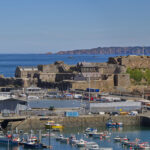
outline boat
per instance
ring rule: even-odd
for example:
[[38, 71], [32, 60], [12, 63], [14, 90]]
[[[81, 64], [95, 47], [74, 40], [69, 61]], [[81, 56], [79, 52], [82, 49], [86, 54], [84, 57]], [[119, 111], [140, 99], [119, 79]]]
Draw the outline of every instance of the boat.
[[86, 141], [82, 139], [81, 139], [76, 143], [77, 147], [85, 147], [87, 142], [88, 141]]
[[59, 141], [64, 138], [62, 134], [57, 137], [56, 138], [57, 141]]
[[69, 143], [69, 138], [63, 137], [64, 138], [60, 139], [60, 142], [63, 143]]
[[118, 128], [119, 127], [123, 127], [123, 123], [121, 122], [113, 122], [113, 120], [108, 120], [108, 123], [107, 121], [106, 126], [111, 128], [112, 127]]
[[79, 142], [79, 139], [78, 141], [74, 135], [70, 136], [72, 137], [69, 137], [69, 143], [72, 144], [77, 144], [75, 143]]
[[63, 126], [60, 124], [55, 124], [52, 126], [52, 130], [55, 131], [59, 131], [63, 129]]
[[126, 137], [120, 137], [118, 136], [113, 139], [115, 142], [122, 142], [123, 144], [124, 141], [128, 141], [130, 140]]
[[90, 137], [91, 136], [94, 138], [100, 138], [100, 136], [101, 136], [105, 133], [101, 132], [97, 132], [93, 133], [90, 133]]
[[48, 134], [50, 133], [45, 133], [47, 134], [42, 134], [42, 135], [43, 138], [47, 137], [51, 136], [49, 137], [54, 137], [56, 135], [53, 133]]
[[18, 137], [16, 137], [12, 139], [12, 143], [15, 145], [19, 145], [21, 143], [21, 139]]
[[4, 136], [3, 132], [0, 132], [0, 144], [8, 144], [9, 142], [9, 145], [13, 146], [14, 144], [14, 146], [18, 145], [18, 142], [12, 140], [12, 135], [11, 134], [5, 135]]
[[63, 129], [63, 126], [61, 124], [55, 123], [55, 122], [51, 120], [52, 121], [48, 121], [45, 125], [46, 130], [47, 129], [51, 129], [55, 131]]
[[105, 147], [107, 148], [103, 147], [105, 148], [101, 148], [98, 150], [113, 150], [113, 148], [109, 147], [111, 148], [107, 147], [109, 148]]
[[91, 150], [100, 150], [100, 148], [98, 144], [94, 144], [96, 145], [90, 145], [92, 146], [88, 149]]
[[24, 148], [38, 149], [39, 149], [43, 148], [43, 144], [38, 142], [39, 141], [36, 141], [30, 138], [29, 140], [28, 138], [28, 141], [24, 143]]
[[86, 148], [91, 149], [89, 148], [96, 147], [99, 145], [95, 142], [87, 142], [86, 144]]
[[39, 97], [37, 96], [28, 96], [27, 99], [30, 100], [39, 100]]
[[150, 146], [148, 142], [143, 142], [145, 143], [141, 143], [135, 146], [134, 145], [134, 149], [143, 150], [150, 150]]
[[97, 132], [97, 129], [91, 128], [86, 128], [85, 132], [87, 133], [88, 132]]

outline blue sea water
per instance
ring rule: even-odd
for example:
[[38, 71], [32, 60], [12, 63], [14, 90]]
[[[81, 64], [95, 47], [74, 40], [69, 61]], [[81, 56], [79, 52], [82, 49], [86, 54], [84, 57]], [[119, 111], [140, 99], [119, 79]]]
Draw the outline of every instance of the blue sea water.
[[6, 77], [14, 77], [15, 74], [15, 70], [17, 66], [36, 66], [40, 64], [50, 64], [55, 62], [56, 61], [63, 61], [67, 64], [76, 64], [79, 62], [84, 62], [82, 61], [89, 62], [107, 62], [108, 58], [108, 57], [117, 56], [115, 55], [79, 55], [60, 55], [54, 54], [50, 55], [42, 54], [0, 54], [0, 74], [2, 74]]

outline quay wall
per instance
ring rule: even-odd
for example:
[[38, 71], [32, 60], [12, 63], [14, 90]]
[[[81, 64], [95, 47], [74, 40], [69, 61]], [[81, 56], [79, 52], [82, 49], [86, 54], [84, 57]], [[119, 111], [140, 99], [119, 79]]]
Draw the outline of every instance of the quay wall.
[[[51, 119], [58, 123], [59, 123], [65, 126], [66, 127], [88, 127], [88, 126], [92, 127], [101, 126], [105, 126], [106, 123], [110, 117], [111, 116], [105, 115], [99, 115], [91, 116], [87, 115], [89, 116], [71, 117], [49, 117], [49, 119]], [[26, 130], [29, 129], [39, 129], [44, 128], [45, 123], [46, 125], [47, 120], [44, 120], [39, 117], [30, 117], [32, 118], [27, 118], [27, 119], [21, 122], [13, 122], [11, 123], [12, 127], [12, 129], [18, 127], [16, 128]], [[111, 119], [115, 122], [124, 122], [122, 123], [126, 126], [140, 126], [141, 124], [141, 117], [139, 116], [112, 116]]]
[[150, 116], [141, 116], [141, 126], [143, 126], [150, 127]]

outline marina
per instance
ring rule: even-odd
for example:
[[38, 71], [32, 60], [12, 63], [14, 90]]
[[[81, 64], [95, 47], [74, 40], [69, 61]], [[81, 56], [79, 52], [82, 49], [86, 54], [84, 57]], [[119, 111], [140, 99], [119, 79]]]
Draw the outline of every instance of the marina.
[[[126, 127], [121, 129], [117, 128], [110, 129], [97, 127], [98, 132], [105, 132], [107, 129], [107, 132], [111, 133], [109, 138], [96, 138], [88, 136], [84, 132], [86, 128], [69, 128], [65, 129], [60, 132], [56, 132], [52, 131], [49, 135], [49, 130], [40, 130], [32, 131], [32, 137], [31, 135], [31, 131], [18, 133], [19, 134], [14, 134], [14, 136], [10, 137], [10, 131], [9, 134], [9, 138], [8, 135], [4, 138], [5, 137], [0, 136], [0, 149], [3, 150], [7, 150], [9, 145], [9, 147], [13, 150], [17, 149], [16, 148], [20, 150], [27, 149], [27, 150], [36, 149], [48, 150], [49, 146], [54, 150], [60, 150], [64, 149], [69, 150], [94, 150], [94, 148], [98, 150], [128, 150], [132, 148], [134, 150], [149, 150], [149, 135], [150, 133], [149, 128], [139, 128], [132, 126], [128, 127]], [[39, 132], [43, 134], [40, 135], [48, 135], [46, 136], [40, 136]], [[40, 143], [38, 142], [39, 140], [40, 138]]]

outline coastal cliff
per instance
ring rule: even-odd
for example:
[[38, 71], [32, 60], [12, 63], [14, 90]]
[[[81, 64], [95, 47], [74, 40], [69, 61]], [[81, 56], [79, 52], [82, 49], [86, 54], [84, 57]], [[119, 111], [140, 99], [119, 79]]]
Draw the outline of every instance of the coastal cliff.
[[117, 54], [124, 55], [122, 54], [130, 55], [135, 54], [139, 55], [142, 54], [140, 55], [146, 54], [150, 54], [150, 47], [140, 47], [136, 46], [138, 47], [100, 47], [88, 49], [71, 50], [65, 51], [60, 51], [55, 54], [68, 54], [72, 55], [77, 54]]

